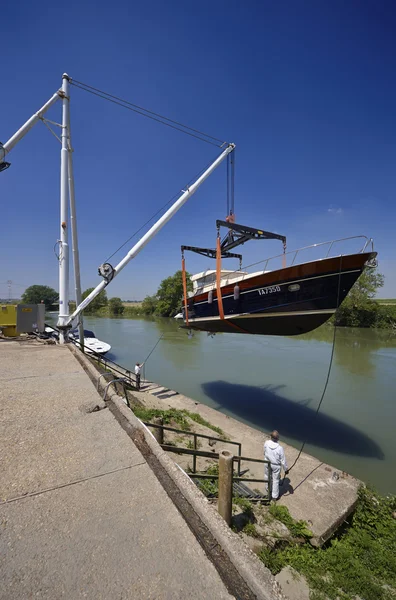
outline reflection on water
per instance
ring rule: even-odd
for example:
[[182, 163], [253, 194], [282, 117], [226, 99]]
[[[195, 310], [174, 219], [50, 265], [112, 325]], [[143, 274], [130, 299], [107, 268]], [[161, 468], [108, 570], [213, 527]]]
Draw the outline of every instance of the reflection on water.
[[[366, 376], [371, 376], [375, 374], [375, 362], [373, 353], [377, 350], [384, 348], [396, 348], [396, 336], [393, 332], [385, 330], [374, 330], [354, 328], [337, 328], [334, 358], [337, 363], [344, 368], [355, 374], [362, 374]], [[331, 326], [324, 326], [316, 330], [300, 337], [302, 339], [324, 341], [333, 344], [334, 330]]]
[[173, 319], [106, 319], [85, 317], [85, 327], [94, 330], [98, 337], [113, 345], [110, 358], [131, 369], [135, 362], [145, 360], [161, 336], [161, 340], [146, 363], [146, 376], [150, 379], [233, 416], [262, 430], [278, 429], [285, 441], [297, 447], [306, 440], [306, 451], [336, 467], [374, 484], [383, 492], [396, 492], [396, 443], [394, 432], [396, 417], [395, 389], [396, 377], [396, 335], [385, 331], [339, 328], [337, 332], [333, 365], [327, 390], [318, 418], [313, 418], [324, 387], [332, 351], [333, 329], [327, 325], [307, 335], [287, 338], [230, 334], [220, 334], [213, 339], [198, 331], [191, 340]]

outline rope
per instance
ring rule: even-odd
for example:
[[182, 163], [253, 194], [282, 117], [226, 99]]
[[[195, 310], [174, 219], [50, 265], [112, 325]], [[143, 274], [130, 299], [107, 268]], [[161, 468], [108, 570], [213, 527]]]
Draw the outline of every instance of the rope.
[[164, 335], [165, 334], [161, 334], [161, 335], [152, 349], [144, 361], [144, 365], [145, 364], [153, 353], [156, 348], [157, 347], [159, 343], [162, 339]]
[[[314, 415], [315, 420], [319, 412], [326, 393], [331, 373], [335, 349], [337, 327], [338, 326], [334, 325], [333, 339], [332, 344], [332, 349], [329, 364], [326, 380], [320, 400]], [[341, 254], [340, 259], [340, 263], [338, 284], [337, 299], [337, 310], [339, 306], [341, 278], [342, 256]], [[298, 461], [305, 447], [307, 441], [305, 439], [298, 453], [297, 457], [291, 466], [288, 470], [289, 473], [294, 467]], [[285, 478], [284, 476], [283, 479], [280, 483], [280, 485], [283, 485]]]
[[[180, 195], [180, 190], [171, 198], [160, 208], [141, 226], [121, 245], [103, 262], [109, 262], [112, 257], [116, 254], [132, 239], [141, 231], [159, 214], [169, 205]], [[184, 190], [188, 188], [192, 182], [196, 181], [200, 176], [214, 161], [212, 160], [194, 177], [184, 186]]]
[[187, 284], [186, 277], [185, 262], [184, 253], [182, 256], [182, 277], [183, 291], [183, 295], [185, 314], [185, 320], [187, 327], [189, 323], [188, 317], [188, 313], [187, 294]]
[[245, 330], [234, 323], [229, 319], [225, 320], [221, 288], [221, 242], [219, 234], [217, 238], [216, 253], [216, 286], [218, 306], [220, 319], [226, 323], [226, 324], [242, 333], [247, 333]]
[[224, 320], [224, 313], [222, 297], [221, 288], [221, 242], [219, 234], [217, 237], [216, 254], [216, 285], [218, 305], [219, 315], [221, 320]]
[[84, 91], [108, 101], [164, 125], [207, 143], [221, 148], [226, 142], [179, 122], [149, 110], [116, 96], [77, 80], [70, 80], [70, 84]]

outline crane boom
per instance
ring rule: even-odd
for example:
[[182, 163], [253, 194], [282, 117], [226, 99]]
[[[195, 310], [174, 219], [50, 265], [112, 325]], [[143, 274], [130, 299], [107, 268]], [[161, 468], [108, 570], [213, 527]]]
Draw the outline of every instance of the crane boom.
[[209, 176], [235, 148], [235, 144], [230, 143], [227, 147], [220, 155], [200, 176], [190, 187], [183, 191], [182, 195], [175, 202], [166, 212], [133, 247], [114, 269], [109, 265], [101, 265], [107, 269], [107, 275], [103, 281], [90, 293], [67, 320], [65, 324], [65, 328], [69, 328], [71, 324], [78, 316], [92, 301], [121, 271], [146, 245], [174, 215], [196, 191], [200, 186]]
[[58, 90], [41, 108], [41, 109], [31, 116], [21, 128], [4, 144], [0, 144], [0, 165], [5, 163], [5, 157], [42, 117], [48, 110], [58, 99], [63, 97], [63, 93], [62, 90]]

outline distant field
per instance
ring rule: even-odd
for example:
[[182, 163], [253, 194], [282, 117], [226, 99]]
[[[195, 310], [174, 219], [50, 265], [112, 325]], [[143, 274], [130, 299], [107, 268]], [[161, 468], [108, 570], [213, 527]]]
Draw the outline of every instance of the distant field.
[[140, 307], [142, 303], [141, 301], [136, 302], [132, 302], [124, 301], [122, 303], [125, 307], [132, 306], [136, 307]]
[[396, 299], [376, 299], [377, 303], [384, 305], [396, 305]]

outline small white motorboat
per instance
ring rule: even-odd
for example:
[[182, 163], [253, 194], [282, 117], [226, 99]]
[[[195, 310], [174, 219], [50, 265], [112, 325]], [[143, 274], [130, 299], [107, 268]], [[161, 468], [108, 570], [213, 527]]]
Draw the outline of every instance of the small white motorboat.
[[[111, 346], [108, 344], [98, 339], [93, 331], [84, 329], [84, 350], [88, 353], [105, 354], [111, 350]], [[69, 337], [75, 341], [76, 345], [80, 346], [80, 341], [79, 336], [78, 329], [74, 329], [69, 333]]]
[[183, 320], [184, 316], [183, 318], [183, 314], [184, 313], [180, 312], [174, 316], [174, 319], [179, 320]]

